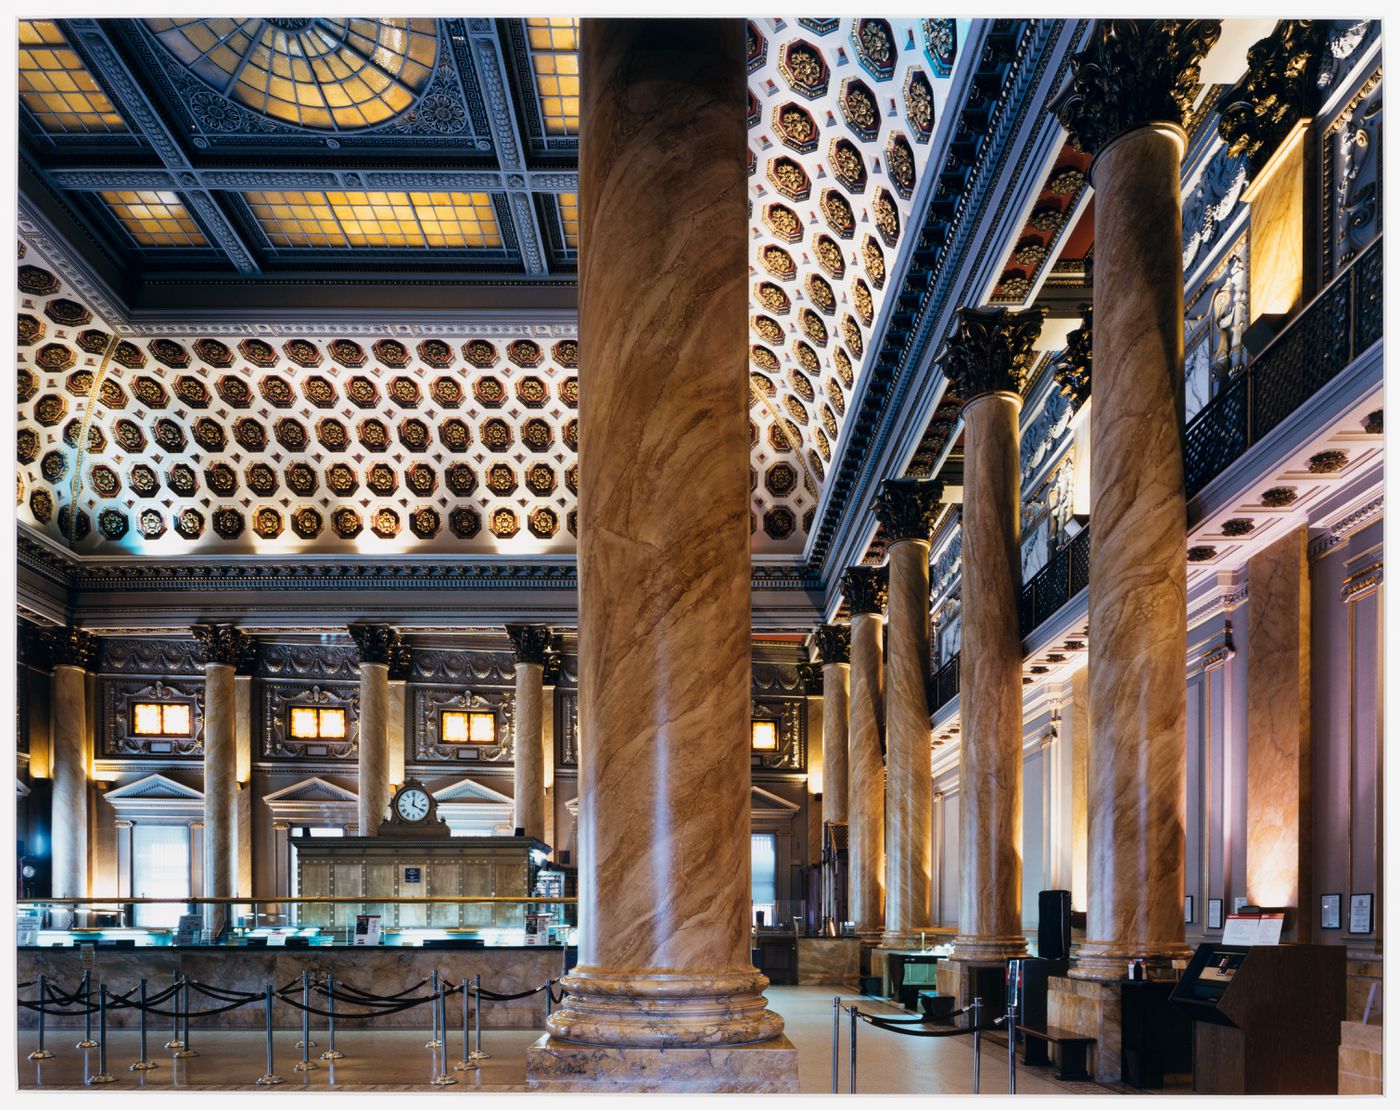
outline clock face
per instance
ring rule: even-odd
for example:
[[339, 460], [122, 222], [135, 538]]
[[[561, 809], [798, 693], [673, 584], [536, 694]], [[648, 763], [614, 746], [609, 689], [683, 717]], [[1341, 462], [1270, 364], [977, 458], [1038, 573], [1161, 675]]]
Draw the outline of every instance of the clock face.
[[403, 820], [413, 822], [419, 821], [427, 816], [429, 809], [429, 799], [426, 793], [419, 789], [415, 788], [401, 792], [396, 799], [395, 808], [398, 814]]

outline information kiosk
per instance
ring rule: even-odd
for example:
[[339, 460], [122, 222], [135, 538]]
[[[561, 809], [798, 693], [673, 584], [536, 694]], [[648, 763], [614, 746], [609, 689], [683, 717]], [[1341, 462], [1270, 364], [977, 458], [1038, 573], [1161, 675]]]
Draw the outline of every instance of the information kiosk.
[[1345, 1006], [1345, 949], [1341, 946], [1204, 943], [1199, 948], [1172, 995], [1172, 1002], [1188, 1008], [1194, 1021], [1194, 1091], [1204, 1094], [1335, 1094], [1337, 1090], [1338, 1045]]

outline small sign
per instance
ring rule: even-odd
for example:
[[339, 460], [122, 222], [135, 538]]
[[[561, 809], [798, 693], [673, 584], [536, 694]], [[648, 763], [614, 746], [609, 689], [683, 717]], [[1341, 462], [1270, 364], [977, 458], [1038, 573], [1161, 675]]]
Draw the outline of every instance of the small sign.
[[1320, 927], [1324, 929], [1330, 929], [1335, 930], [1340, 929], [1340, 909], [1341, 893], [1336, 893], [1321, 895], [1321, 904]]
[[285, 947], [289, 936], [285, 933], [270, 933], [266, 940], [267, 947]]
[[1278, 945], [1281, 935], [1285, 916], [1280, 913], [1266, 913], [1264, 914], [1231, 914], [1227, 920], [1221, 943], [1243, 946]]
[[17, 942], [20, 947], [37, 946], [40, 922], [38, 912], [29, 910], [20, 910], [17, 915]]
[[1216, 898], [1208, 899], [1208, 914], [1207, 927], [1211, 929], [1218, 929], [1222, 928], [1223, 922], [1223, 899]]
[[1247, 897], [1239, 896], [1234, 899], [1233, 906], [1233, 912], [1237, 914], [1242, 910], [1244, 906], [1248, 904]]
[[1190, 924], [1195, 922], [1195, 901], [1194, 896], [1190, 895], [1185, 895], [1184, 922]]
[[380, 942], [381, 920], [381, 915], [375, 914], [357, 914], [354, 942], [354, 946], [378, 946]]
[[405, 867], [403, 871], [403, 884], [421, 884], [422, 880], [422, 872], [420, 867]]
[[79, 945], [81, 954], [81, 969], [85, 972], [90, 972], [95, 969], [95, 944], [91, 943], [83, 943]]
[[1373, 900], [1373, 895], [1369, 893], [1352, 895], [1350, 901], [1350, 911], [1348, 932], [1352, 934], [1370, 934], [1373, 930], [1372, 916]]
[[202, 916], [198, 914], [184, 914], [179, 917], [174, 941], [175, 945], [192, 945], [199, 939], [202, 928]]

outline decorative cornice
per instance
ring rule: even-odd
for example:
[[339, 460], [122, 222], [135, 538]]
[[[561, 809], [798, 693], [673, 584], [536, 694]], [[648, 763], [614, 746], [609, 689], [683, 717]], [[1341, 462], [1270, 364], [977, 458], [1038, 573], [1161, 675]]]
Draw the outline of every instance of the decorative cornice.
[[1351, 533], [1380, 517], [1384, 508], [1384, 495], [1375, 498], [1332, 524], [1323, 532], [1309, 541], [1308, 553], [1310, 558], [1316, 558], [1337, 545]]
[[800, 662], [796, 664], [800, 683], [805, 694], [810, 697], [822, 696], [823, 692], [823, 673], [821, 664], [816, 662]]
[[1344, 602], [1356, 601], [1383, 582], [1383, 560], [1378, 559], [1344, 579], [1340, 592], [1340, 599]]
[[874, 508], [875, 515], [884, 529], [888, 543], [910, 540], [931, 541], [937, 518], [942, 506], [943, 484], [937, 479], [893, 478], [882, 481]]
[[391, 664], [401, 645], [400, 635], [396, 628], [386, 625], [353, 624], [346, 627], [357, 648], [361, 663]]
[[1069, 333], [1065, 347], [1054, 365], [1053, 371], [1055, 384], [1060, 392], [1070, 403], [1072, 409], [1077, 412], [1089, 398], [1091, 389], [1092, 363], [1092, 321], [1093, 305], [1082, 304], [1077, 307], [1084, 319], [1080, 327]]
[[1321, 97], [1317, 78], [1328, 52], [1327, 40], [1332, 25], [1330, 20], [1280, 20], [1271, 34], [1255, 43], [1248, 51], [1248, 68], [1239, 82], [1221, 96], [1218, 132], [1232, 157], [1245, 156], [1251, 177], [1255, 177], [1298, 122], [1315, 114]]
[[73, 627], [62, 627], [42, 630], [41, 636], [43, 647], [52, 666], [68, 665], [88, 671], [95, 662], [100, 644], [98, 637], [81, 629]]
[[886, 565], [872, 566], [862, 564], [847, 568], [841, 579], [842, 594], [852, 615], [861, 614], [883, 614], [887, 605], [888, 593], [888, 571]]
[[846, 624], [820, 624], [814, 629], [813, 636], [819, 659], [824, 664], [850, 664], [850, 627]]
[[538, 624], [523, 625], [517, 624], [506, 624], [505, 629], [514, 649], [517, 662], [544, 665], [554, 641], [554, 635], [548, 625]]
[[1199, 83], [1200, 62], [1222, 32], [1219, 20], [1101, 20], [1095, 23], [1088, 46], [1071, 60], [1071, 80], [1051, 107], [1080, 149], [1095, 155], [1117, 136], [1152, 123], [1182, 124], [1189, 112]]
[[255, 653], [254, 645], [251, 639], [236, 626], [231, 624], [196, 624], [191, 627], [191, 632], [203, 653], [206, 663], [232, 666], [247, 670]]
[[963, 307], [958, 310], [953, 330], [936, 357], [954, 389], [964, 402], [992, 392], [1020, 392], [1046, 312], [1044, 308], [1034, 308], [1021, 312], [1011, 312], [1004, 308]]

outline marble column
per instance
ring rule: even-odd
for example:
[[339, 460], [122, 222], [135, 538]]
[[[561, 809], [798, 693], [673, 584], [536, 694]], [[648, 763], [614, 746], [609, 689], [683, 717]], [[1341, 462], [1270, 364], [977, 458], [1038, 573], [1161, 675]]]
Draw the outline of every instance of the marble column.
[[888, 568], [860, 565], [848, 568], [842, 579], [842, 592], [850, 613], [851, 686], [849, 716], [848, 819], [848, 919], [854, 921], [857, 934], [878, 939], [884, 924], [885, 787], [884, 748], [884, 614], [887, 604]]
[[546, 1021], [550, 1036], [528, 1050], [527, 1073], [531, 1085], [652, 1084], [671, 1090], [796, 1090], [796, 1053], [786, 1041], [755, 1046], [781, 1035], [783, 1020], [766, 1008], [765, 981], [750, 959], [750, 566], [746, 315], [748, 262], [744, 31], [741, 20], [656, 19], [584, 20], [582, 29], [580, 326], [579, 705], [579, 965], [561, 981], [568, 996]]
[[1247, 698], [1248, 714], [1246, 813], [1246, 894], [1252, 905], [1294, 908], [1290, 938], [1307, 944], [1312, 937], [1312, 827], [1310, 589], [1306, 526], [1297, 528], [1248, 560]]
[[97, 659], [99, 638], [78, 628], [46, 629], [42, 639], [53, 669], [51, 724], [52, 808], [51, 831], [51, 892], [54, 897], [87, 897], [89, 893], [89, 766], [87, 673]]
[[1022, 752], [1022, 649], [1019, 623], [1020, 567], [1020, 420], [1022, 380], [1045, 314], [1040, 310], [1012, 314], [1003, 309], [963, 308], [940, 356], [942, 368], [964, 403], [964, 498], [962, 510], [962, 574], [961, 686], [970, 693], [961, 702], [959, 931], [954, 942], [955, 959], [974, 962], [1000, 960], [1026, 951], [1022, 928], [1023, 757]]
[[349, 625], [349, 632], [357, 647], [360, 660], [360, 689], [358, 711], [358, 836], [377, 836], [380, 824], [387, 816], [390, 797], [390, 760], [388, 734], [388, 702], [389, 666], [401, 644], [398, 631], [385, 625]]
[[825, 706], [823, 692], [823, 668], [817, 661], [803, 661], [796, 665], [800, 687], [805, 694], [805, 705], [807, 745], [806, 806], [806, 826], [804, 832], [807, 852], [800, 862], [805, 865], [820, 864], [822, 843], [824, 754], [823, 741]]
[[407, 746], [411, 739], [412, 731], [408, 724], [409, 709], [407, 683], [412, 671], [412, 647], [401, 642], [391, 654], [388, 666], [387, 707], [387, 741], [389, 753], [389, 780], [391, 788], [403, 784], [406, 775]]
[[514, 829], [523, 830], [524, 836], [542, 841], [545, 837], [543, 724], [543, 671], [554, 636], [547, 625], [508, 625], [504, 626], [515, 650], [514, 765]]
[[251, 673], [253, 659], [250, 651], [243, 658], [235, 672], [234, 686], [237, 801], [237, 826], [236, 845], [237, 871], [236, 894], [240, 897], [251, 898], [253, 891], [253, 793], [251, 786], [253, 740], [253, 679]]
[[[204, 897], [227, 898], [236, 896], [238, 889], [238, 831], [239, 827], [237, 713], [234, 676], [250, 645], [246, 635], [232, 624], [193, 625], [191, 631], [204, 657], [205, 682], [203, 712], [204, 856], [203, 887]], [[229, 919], [228, 906], [214, 905], [205, 907], [205, 927], [215, 936]]]
[[814, 630], [814, 641], [821, 664], [824, 705], [822, 742], [823, 750], [823, 822], [847, 823], [848, 817], [848, 753], [851, 634], [849, 625], [821, 624]]
[[888, 638], [885, 692], [886, 746], [885, 808], [885, 908], [882, 947], [907, 947], [930, 927], [933, 874], [931, 753], [932, 749], [928, 687], [930, 675], [930, 548], [933, 528], [941, 508], [942, 484], [936, 480], [886, 479], [881, 486], [874, 510], [887, 538], [888, 588]]
[[551, 846], [551, 860], [559, 861], [559, 851], [563, 847], [556, 811], [558, 797], [555, 785], [555, 693], [562, 673], [563, 657], [560, 647], [561, 639], [556, 633], [553, 644], [546, 654], [542, 675], [541, 735], [543, 758], [543, 771], [544, 841]]
[[1093, 493], [1089, 599], [1089, 898], [1086, 935], [1073, 976], [1090, 980], [1116, 981], [1131, 958], [1148, 959], [1150, 973], [1189, 953], [1183, 942], [1186, 709], [1186, 504], [1183, 450], [1184, 383], [1180, 165], [1187, 140], [1180, 123], [1189, 109], [1201, 60], [1219, 36], [1219, 21], [1103, 21], [1097, 23], [1055, 110], [1075, 141], [1094, 158], [1089, 174], [1095, 191], [1095, 235], [1091, 489]]

